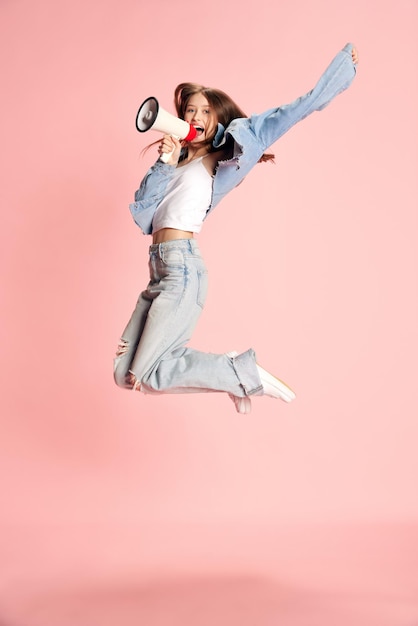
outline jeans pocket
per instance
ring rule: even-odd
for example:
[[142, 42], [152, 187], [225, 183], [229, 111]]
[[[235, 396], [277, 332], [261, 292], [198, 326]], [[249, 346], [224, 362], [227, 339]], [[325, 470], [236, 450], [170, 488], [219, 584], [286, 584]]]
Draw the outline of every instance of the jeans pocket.
[[176, 267], [184, 267], [184, 259], [183, 252], [179, 249], [174, 248], [172, 249], [167, 249], [162, 251], [161, 256], [162, 261], [165, 266]]

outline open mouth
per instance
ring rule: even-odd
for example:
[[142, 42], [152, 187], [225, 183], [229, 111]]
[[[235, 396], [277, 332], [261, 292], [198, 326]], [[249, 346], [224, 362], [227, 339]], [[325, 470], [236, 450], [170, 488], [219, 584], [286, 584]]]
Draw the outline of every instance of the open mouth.
[[202, 127], [196, 126], [195, 125], [195, 129], [198, 137], [204, 133], [204, 129]]

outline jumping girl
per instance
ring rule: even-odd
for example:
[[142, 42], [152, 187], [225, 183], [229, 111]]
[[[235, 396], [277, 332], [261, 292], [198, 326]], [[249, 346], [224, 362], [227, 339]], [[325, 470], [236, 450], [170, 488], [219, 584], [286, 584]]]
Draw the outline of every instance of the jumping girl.
[[152, 235], [149, 257], [150, 282], [139, 296], [134, 312], [122, 335], [114, 363], [114, 379], [120, 387], [151, 393], [223, 392], [229, 394], [239, 413], [249, 413], [251, 409], [251, 396], [264, 395], [290, 402], [295, 398], [294, 392], [284, 383], [259, 366], [252, 348], [243, 353], [210, 354], [186, 347], [204, 305], [207, 289], [207, 272], [194, 235], [200, 232], [204, 220], [226, 194], [239, 184], [256, 164], [274, 157], [265, 151], [296, 123], [314, 111], [320, 111], [336, 96], [350, 85], [355, 75], [358, 58], [356, 49], [348, 43], [336, 56], [312, 90], [292, 103], [249, 117], [224, 92], [192, 83], [182, 83], [175, 89], [175, 104], [178, 116], [196, 128], [198, 136], [186, 144], [169, 135], [164, 136], [159, 146], [159, 154], [169, 155], [168, 161], [157, 160], [144, 177], [130, 207], [133, 218], [144, 234]]

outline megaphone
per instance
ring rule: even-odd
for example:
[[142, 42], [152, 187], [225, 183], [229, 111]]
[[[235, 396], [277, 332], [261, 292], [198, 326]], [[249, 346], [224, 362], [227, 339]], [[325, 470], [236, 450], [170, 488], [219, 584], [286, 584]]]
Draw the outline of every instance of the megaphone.
[[[160, 107], [158, 100], [154, 97], [149, 97], [140, 105], [136, 118], [136, 127], [139, 132], [145, 132], [152, 129], [175, 137], [187, 141], [192, 141], [197, 135], [196, 129], [191, 125], [185, 121], [172, 115]], [[160, 160], [167, 162], [172, 153], [162, 153]]]

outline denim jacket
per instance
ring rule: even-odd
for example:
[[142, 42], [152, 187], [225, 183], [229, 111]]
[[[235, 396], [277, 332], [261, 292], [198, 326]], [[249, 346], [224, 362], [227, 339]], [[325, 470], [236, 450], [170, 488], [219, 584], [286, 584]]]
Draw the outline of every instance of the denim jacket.
[[[247, 118], [236, 118], [225, 129], [220, 123], [213, 142], [215, 148], [221, 147], [229, 134], [234, 141], [234, 156], [226, 161], [220, 161], [214, 175], [211, 204], [206, 216], [214, 209], [224, 196], [237, 186], [257, 163], [264, 152], [295, 124], [315, 111], [319, 111], [326, 107], [333, 98], [350, 86], [356, 72], [351, 53], [353, 45], [348, 43], [335, 57], [312, 90], [289, 104], [270, 109], [260, 114], [254, 114]], [[175, 168], [158, 160], [148, 171], [135, 194], [135, 200], [129, 207], [134, 220], [145, 234], [151, 234], [153, 216], [164, 195], [168, 184], [174, 174]]]

